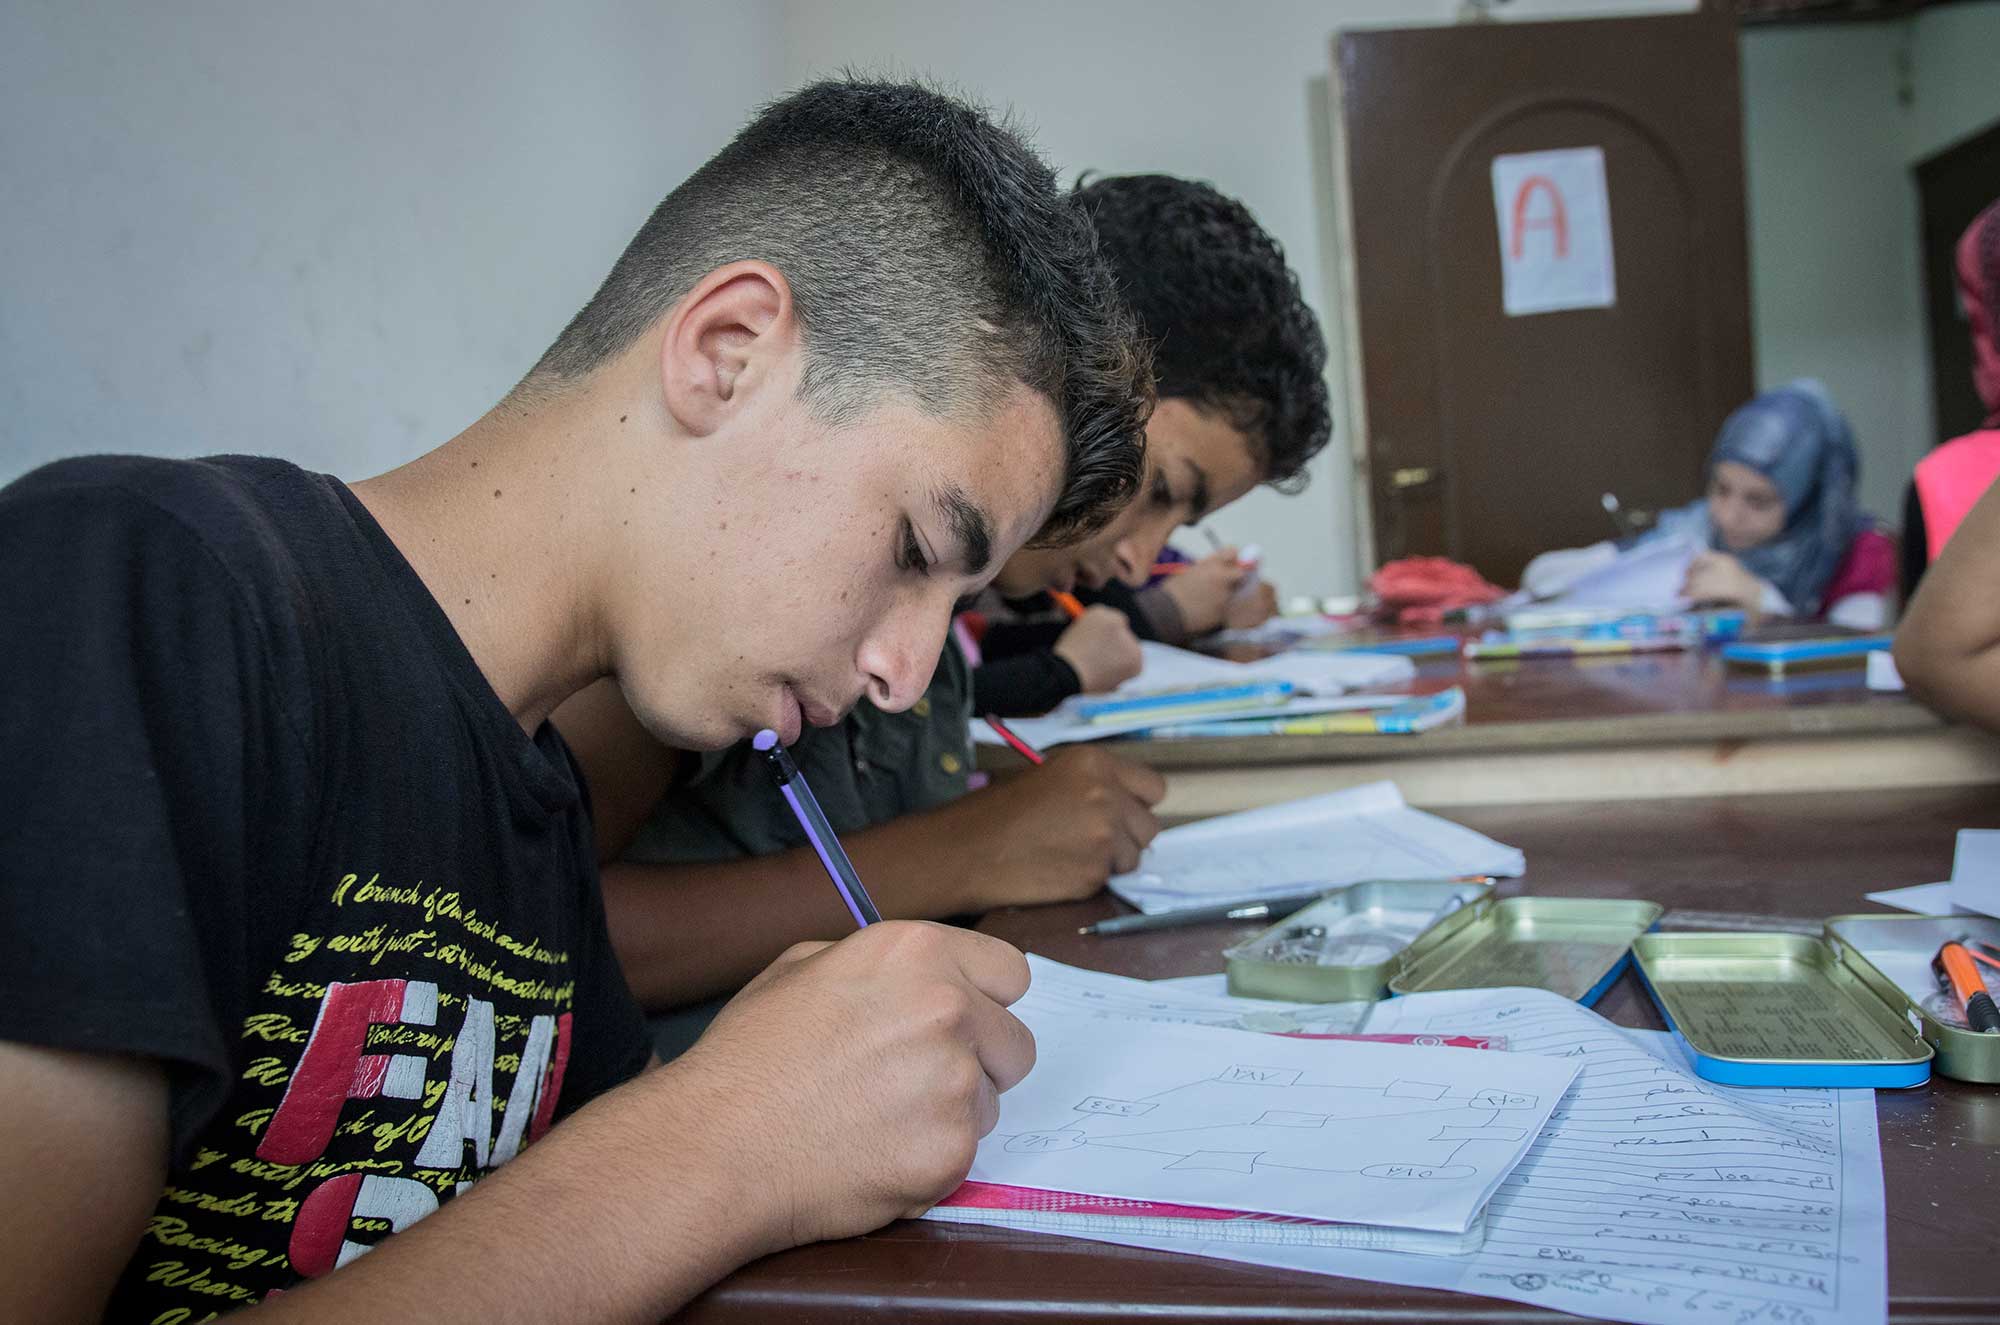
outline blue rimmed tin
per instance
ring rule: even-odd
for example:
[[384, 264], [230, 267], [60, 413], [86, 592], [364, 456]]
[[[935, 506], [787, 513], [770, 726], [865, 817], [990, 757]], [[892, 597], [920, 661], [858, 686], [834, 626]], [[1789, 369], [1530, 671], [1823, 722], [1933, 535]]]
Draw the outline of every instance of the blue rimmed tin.
[[1738, 667], [1763, 669], [1773, 676], [1782, 676], [1789, 670], [1864, 665], [1867, 653], [1890, 648], [1894, 637], [1888, 633], [1770, 641], [1735, 641], [1724, 646], [1720, 653], [1726, 663]]
[[1685, 1044], [1698, 1076], [1723, 1084], [1744, 1086], [1901, 1087], [1922, 1084], [1930, 1077], [1933, 1054], [1915, 1010], [1888, 1002], [1857, 967], [1844, 960], [1844, 947], [1813, 936], [1790, 933], [1653, 933], [1635, 940], [1632, 953], [1644, 985], [1674, 1034]]

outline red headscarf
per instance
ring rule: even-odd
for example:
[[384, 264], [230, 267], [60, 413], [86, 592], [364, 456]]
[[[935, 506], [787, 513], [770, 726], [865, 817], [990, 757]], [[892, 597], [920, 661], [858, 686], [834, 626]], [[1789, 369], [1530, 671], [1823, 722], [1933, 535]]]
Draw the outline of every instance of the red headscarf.
[[2000, 201], [1986, 208], [1961, 237], [1956, 253], [1961, 296], [1969, 318], [1973, 352], [1973, 372], [1975, 388], [1989, 412], [1988, 426], [2000, 427], [2000, 326], [1995, 325], [2000, 316]]

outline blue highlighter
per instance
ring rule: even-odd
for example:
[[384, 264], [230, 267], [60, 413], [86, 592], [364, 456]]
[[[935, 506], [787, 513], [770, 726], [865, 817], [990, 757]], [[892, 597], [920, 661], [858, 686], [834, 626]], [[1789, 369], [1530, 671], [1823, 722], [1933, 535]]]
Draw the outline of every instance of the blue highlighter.
[[764, 729], [753, 738], [752, 748], [765, 755], [779, 788], [859, 928], [882, 919], [801, 772], [773, 729]]

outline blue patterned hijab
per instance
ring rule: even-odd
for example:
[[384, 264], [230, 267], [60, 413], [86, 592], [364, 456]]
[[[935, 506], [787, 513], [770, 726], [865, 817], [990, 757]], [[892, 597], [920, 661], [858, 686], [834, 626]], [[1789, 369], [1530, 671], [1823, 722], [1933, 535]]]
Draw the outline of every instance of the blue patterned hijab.
[[[1803, 378], [1760, 394], [1732, 413], [1724, 423], [1709, 456], [1705, 473], [1711, 474], [1720, 461], [1733, 461], [1757, 470], [1772, 482], [1785, 502], [1786, 523], [1773, 539], [1733, 555], [1755, 574], [1773, 584], [1801, 615], [1817, 614], [1826, 588], [1867, 521], [1857, 503], [1858, 455], [1851, 428], [1820, 382]], [[1704, 498], [1665, 513], [1646, 538], [1672, 536], [1697, 538], [1710, 548], [1724, 550]]]

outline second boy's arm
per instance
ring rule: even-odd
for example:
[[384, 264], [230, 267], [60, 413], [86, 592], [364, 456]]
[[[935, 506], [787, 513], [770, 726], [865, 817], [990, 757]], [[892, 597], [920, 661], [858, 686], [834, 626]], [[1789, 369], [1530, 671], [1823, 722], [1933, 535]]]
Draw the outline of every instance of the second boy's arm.
[[[1110, 874], [1130, 870], [1159, 828], [1150, 808], [1165, 793], [1158, 773], [1093, 748], [1057, 750], [1043, 767], [1023, 771], [948, 804], [844, 835], [842, 842], [885, 917], [923, 919], [981, 912], [1000, 906], [1072, 900], [1093, 894]], [[658, 864], [610, 863], [602, 867], [606, 914], [612, 941], [635, 997], [648, 1009], [672, 1007], [735, 989], [793, 942], [839, 937], [854, 925], [811, 849], [800, 848], [765, 856], [707, 863]]]

